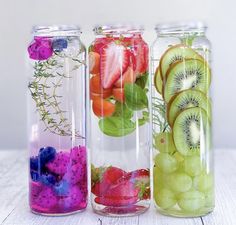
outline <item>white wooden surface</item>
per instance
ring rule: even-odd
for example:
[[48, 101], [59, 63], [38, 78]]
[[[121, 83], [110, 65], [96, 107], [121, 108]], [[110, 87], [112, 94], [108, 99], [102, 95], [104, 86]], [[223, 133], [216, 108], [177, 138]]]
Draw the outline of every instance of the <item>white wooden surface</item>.
[[86, 211], [74, 215], [63, 217], [49, 217], [34, 215], [29, 211], [27, 195], [28, 190], [27, 181], [27, 160], [25, 151], [15, 151], [11, 150], [7, 151], [0, 151], [0, 224], [3, 225], [236, 225], [236, 150], [215, 150], [216, 196], [216, 207], [214, 212], [204, 217], [187, 219], [183, 218], [176, 218], [164, 216], [157, 213], [154, 207], [152, 206], [149, 211], [139, 216], [124, 218], [114, 218], [104, 217], [94, 214], [89, 206]]

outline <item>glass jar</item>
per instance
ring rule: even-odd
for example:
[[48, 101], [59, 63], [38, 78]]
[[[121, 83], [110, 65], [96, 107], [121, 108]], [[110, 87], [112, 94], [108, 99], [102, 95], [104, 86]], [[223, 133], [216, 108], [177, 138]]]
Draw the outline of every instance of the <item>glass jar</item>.
[[31, 211], [38, 214], [51, 215], [59, 215], [70, 214], [85, 209], [87, 205], [87, 161], [85, 141], [85, 100], [86, 50], [80, 39], [80, 29], [76, 26], [54, 26], [44, 27], [38, 26], [33, 28], [33, 39], [28, 48], [28, 52], [30, 68], [28, 84], [29, 99], [28, 110], [28, 127], [30, 158], [29, 198]]
[[185, 24], [180, 24], [160, 25], [156, 26], [157, 38], [151, 48], [152, 86], [152, 130], [153, 144], [154, 166], [153, 170], [154, 182], [154, 199], [158, 210], [164, 214], [181, 217], [191, 217], [204, 215], [212, 211], [214, 207], [214, 186], [213, 163], [213, 153], [211, 139], [211, 124], [212, 124], [210, 88], [211, 84], [211, 48], [210, 43], [205, 35], [206, 27], [200, 23], [187, 23]]
[[93, 210], [97, 213], [105, 215], [116, 216], [123, 216], [139, 214], [147, 210], [150, 203], [150, 176], [149, 171], [150, 167], [149, 120], [149, 92], [148, 81], [149, 77], [148, 70], [148, 46], [142, 38], [143, 29], [126, 26], [99, 26], [94, 29], [96, 37], [89, 49], [89, 70], [90, 74], [89, 81], [90, 86], [89, 91], [90, 112], [89, 117], [90, 122], [89, 147], [91, 150], [91, 190], [92, 194], [91, 198]]

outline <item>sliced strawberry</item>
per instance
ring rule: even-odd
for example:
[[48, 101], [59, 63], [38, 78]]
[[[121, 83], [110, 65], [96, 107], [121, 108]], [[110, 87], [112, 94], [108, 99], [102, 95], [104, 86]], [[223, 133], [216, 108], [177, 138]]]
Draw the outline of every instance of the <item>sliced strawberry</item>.
[[118, 87], [125, 87], [123, 86], [127, 83], [134, 83], [136, 81], [136, 77], [134, 71], [132, 67], [128, 67], [125, 73], [121, 75], [121, 77], [116, 81], [115, 86]]
[[135, 58], [134, 62], [135, 68], [134, 74], [135, 72], [136, 76], [139, 76], [146, 72], [147, 72], [148, 68], [148, 64], [149, 50], [148, 45], [144, 42], [142, 38], [135, 38], [134, 41], [134, 54]]
[[98, 53], [94, 52], [90, 52], [89, 55], [89, 70], [90, 74], [99, 74], [100, 70], [100, 55]]
[[105, 206], [112, 206], [117, 207], [133, 205], [133, 204], [137, 203], [138, 199], [137, 197], [126, 198], [122, 197], [115, 197], [111, 198], [107, 197], [96, 197], [95, 200], [96, 203], [101, 204]]
[[96, 38], [93, 44], [90, 49], [91, 49], [91, 51], [95, 52], [100, 54], [100, 52], [102, 48], [113, 40], [112, 38], [107, 37], [105, 38]]
[[123, 103], [125, 100], [124, 88], [113, 88], [112, 93], [115, 99], [120, 102]]
[[115, 42], [112, 42], [102, 48], [100, 58], [100, 74], [103, 88], [109, 88], [113, 86], [113, 85], [120, 77], [126, 70], [129, 64], [130, 54], [129, 50], [127, 50], [124, 46], [120, 44], [116, 44]]
[[96, 168], [92, 167], [92, 193], [98, 196], [102, 196], [112, 184], [113, 184], [120, 178], [125, 175], [126, 175], [126, 172], [116, 167], [108, 167], [106, 168], [102, 167]]

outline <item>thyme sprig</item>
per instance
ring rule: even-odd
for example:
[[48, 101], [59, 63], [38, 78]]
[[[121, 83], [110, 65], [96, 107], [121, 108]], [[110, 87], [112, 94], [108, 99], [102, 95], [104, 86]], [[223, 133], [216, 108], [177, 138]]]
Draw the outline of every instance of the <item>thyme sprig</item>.
[[[62, 109], [61, 102], [62, 96], [58, 94], [59, 90], [62, 86], [64, 79], [68, 79], [73, 78], [59, 71], [64, 68], [64, 62], [65, 56], [59, 53], [54, 53], [52, 57], [45, 61], [36, 61], [34, 65], [34, 74], [33, 79], [28, 85], [31, 95], [36, 104], [36, 111], [39, 113], [41, 121], [45, 124], [45, 131], [49, 131], [57, 135], [64, 136], [71, 136], [73, 135], [78, 138], [84, 138], [79, 134], [77, 130], [72, 130], [72, 125], [66, 116], [66, 111]], [[68, 74], [78, 69], [81, 65], [85, 64], [85, 62], [72, 57], [66, 56], [66, 57], [77, 63]]]
[[153, 124], [158, 126], [160, 128], [160, 132], [170, 131], [170, 128], [168, 122], [166, 118], [166, 103], [160, 98], [156, 97], [152, 97], [152, 116]]

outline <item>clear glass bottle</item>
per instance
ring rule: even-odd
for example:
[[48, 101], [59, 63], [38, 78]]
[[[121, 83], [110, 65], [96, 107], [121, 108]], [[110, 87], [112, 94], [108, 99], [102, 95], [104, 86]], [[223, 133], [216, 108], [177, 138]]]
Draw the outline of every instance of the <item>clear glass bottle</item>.
[[87, 205], [87, 158], [85, 142], [85, 100], [86, 50], [80, 39], [80, 29], [76, 26], [37, 26], [33, 28], [33, 39], [28, 48], [28, 52], [30, 68], [28, 86], [29, 97], [28, 112], [28, 126], [30, 159], [29, 198], [31, 211], [38, 214], [51, 215], [59, 215], [70, 214], [85, 209]]
[[139, 214], [147, 210], [150, 203], [150, 176], [149, 171], [150, 167], [149, 120], [149, 92], [148, 81], [149, 77], [148, 70], [148, 46], [142, 38], [143, 29], [126, 26], [99, 26], [94, 29], [96, 37], [89, 49], [89, 69], [90, 73], [89, 82], [90, 86], [89, 91], [90, 112], [89, 147], [91, 150], [91, 190], [92, 194], [91, 198], [93, 210], [97, 213], [105, 215], [116, 216], [123, 216]]
[[205, 35], [206, 27], [200, 23], [183, 23], [181, 24], [160, 25], [156, 26], [157, 37], [151, 49], [152, 85], [152, 127], [154, 166], [153, 170], [154, 182], [154, 199], [158, 210], [164, 214], [181, 217], [191, 217], [204, 215], [212, 211], [214, 207], [214, 185], [213, 162], [213, 152], [211, 140], [211, 126], [212, 122], [210, 89], [212, 76], [211, 69], [211, 45]]

